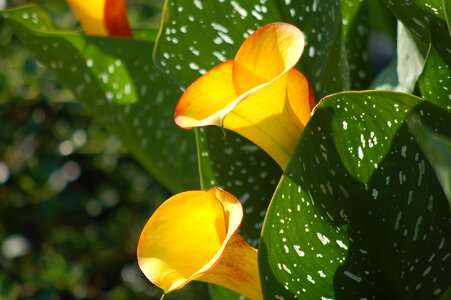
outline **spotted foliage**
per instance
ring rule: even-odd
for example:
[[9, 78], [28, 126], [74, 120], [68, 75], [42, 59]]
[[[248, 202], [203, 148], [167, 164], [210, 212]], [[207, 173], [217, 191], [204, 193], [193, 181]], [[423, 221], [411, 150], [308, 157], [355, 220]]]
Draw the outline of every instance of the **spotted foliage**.
[[264, 226], [259, 256], [263, 277], [263, 287], [268, 298], [285, 299], [302, 298], [383, 299], [417, 298], [428, 299], [436, 298], [444, 292], [451, 282], [448, 275], [451, 269], [450, 212], [447, 200], [433, 169], [409, 129], [406, 120], [411, 114], [418, 114], [436, 131], [449, 136], [447, 128], [451, 121], [451, 115], [438, 107], [413, 96], [390, 92], [346, 92], [327, 97], [317, 109], [307, 127], [295, 153], [273, 197]]
[[446, 29], [443, 23], [441, 29], [435, 38], [434, 36], [433, 44], [438, 44], [446, 48], [441, 50], [436, 47], [432, 47], [428, 53], [423, 71], [419, 78], [418, 83], [422, 96], [449, 111], [451, 111], [451, 70], [450, 65], [451, 61], [450, 57], [451, 49], [451, 39], [446, 38]]

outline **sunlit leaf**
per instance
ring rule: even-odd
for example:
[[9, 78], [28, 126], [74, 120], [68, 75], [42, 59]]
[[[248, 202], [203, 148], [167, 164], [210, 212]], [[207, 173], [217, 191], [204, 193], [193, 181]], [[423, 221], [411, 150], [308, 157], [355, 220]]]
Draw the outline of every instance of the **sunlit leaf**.
[[418, 78], [423, 70], [426, 53], [421, 53], [421, 52], [417, 45], [416, 40], [412, 33], [400, 22], [398, 22], [397, 43], [397, 75], [399, 82], [397, 90], [408, 93], [412, 93], [415, 87]]
[[[50, 68], [73, 92], [87, 111], [110, 131], [118, 136], [126, 148], [139, 159], [144, 166], [173, 192], [197, 187], [196, 162], [194, 138], [192, 133], [182, 131], [173, 124], [173, 111], [180, 92], [154, 67], [151, 57], [153, 46], [152, 41], [133, 40], [114, 38], [91, 37], [78, 34], [47, 30], [52, 28], [48, 18], [37, 6], [28, 6], [1, 12], [1, 16], [10, 24], [19, 38], [37, 57], [42, 63]], [[153, 31], [153, 38], [157, 33]]]
[[338, 298], [346, 299], [365, 298], [388, 299], [411, 298], [434, 299], [444, 293], [451, 282], [449, 275], [451, 268], [449, 260], [451, 226], [448, 203], [433, 169], [409, 130], [406, 120], [411, 114], [422, 114], [434, 131], [448, 134], [451, 114], [421, 99], [403, 93], [374, 92], [344, 92], [327, 97], [315, 112], [302, 137], [295, 154], [276, 191], [265, 220], [259, 254], [264, 293], [266, 298]]

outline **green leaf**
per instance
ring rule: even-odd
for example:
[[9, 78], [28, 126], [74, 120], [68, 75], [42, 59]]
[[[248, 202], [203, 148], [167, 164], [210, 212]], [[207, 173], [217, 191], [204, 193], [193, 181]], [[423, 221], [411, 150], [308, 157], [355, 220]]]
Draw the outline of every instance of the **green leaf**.
[[350, 88], [350, 82], [348, 66], [347, 55], [343, 39], [342, 37], [341, 28], [340, 28], [338, 36], [335, 40], [331, 52], [335, 54], [329, 56], [324, 67], [325, 72], [324, 72], [320, 82], [320, 89], [321, 87], [320, 97], [323, 97], [332, 93], [340, 91], [349, 90]]
[[45, 11], [35, 6], [30, 5], [4, 11], [0, 11], [0, 15], [5, 19], [12, 18], [18, 22], [25, 27], [32, 28], [37, 31], [51, 31], [55, 30], [54, 26], [50, 17]]
[[432, 30], [432, 46], [428, 53], [424, 69], [418, 81], [420, 90], [423, 97], [436, 104], [450, 111], [451, 95], [449, 88], [451, 81], [451, 56], [448, 54], [451, 53], [451, 41], [445, 22], [432, 22], [431, 28]]
[[399, 82], [398, 91], [412, 93], [415, 87], [418, 78], [423, 70], [426, 53], [422, 53], [417, 45], [415, 37], [412, 34], [401, 22], [398, 22], [397, 47], [397, 75]]
[[[398, 77], [400, 81], [401, 90], [412, 91], [417, 82], [423, 97], [449, 110], [449, 93], [447, 89], [446, 81], [449, 81], [449, 72], [451, 45], [450, 35], [446, 22], [441, 19], [436, 17], [434, 13], [428, 15], [427, 10], [420, 9], [416, 4], [423, 1], [412, 2], [411, 0], [402, 2], [386, 1], [387, 5], [391, 8], [394, 13], [404, 25], [400, 31], [402, 34], [398, 39]], [[431, 5], [430, 8], [434, 7], [433, 3], [425, 3], [426, 6]], [[415, 80], [421, 70], [421, 74], [417, 81]], [[401, 39], [402, 36], [407, 37], [407, 39]], [[402, 57], [409, 58], [403, 60]], [[425, 59], [424, 67], [422, 66]]]
[[307, 126], [294, 155], [274, 195], [265, 220], [259, 251], [259, 260], [264, 294], [267, 299], [280, 298], [291, 299], [295, 297], [309, 299], [328, 298], [351, 299], [363, 298], [390, 299], [437, 299], [451, 283], [449, 254], [451, 229], [448, 203], [433, 169], [409, 130], [406, 121], [411, 114], [422, 114], [434, 131], [444, 134], [449, 131], [451, 115], [444, 110], [410, 95], [392, 92], [372, 91], [339, 93], [324, 99], [315, 112]]
[[217, 285], [209, 284], [209, 289], [211, 300], [241, 300], [248, 299], [243, 296], [241, 296], [238, 294], [223, 287]]
[[175, 126], [173, 120], [173, 111], [180, 93], [152, 63], [151, 55], [154, 43], [148, 41], [86, 36], [53, 30], [48, 17], [38, 6], [27, 6], [0, 12], [0, 16], [12, 27], [19, 38], [36, 56], [41, 62], [55, 72], [59, 79], [69, 87], [87, 111], [110, 131], [119, 137], [122, 143], [150, 172], [173, 192], [197, 187], [198, 183], [196, 171], [195, 142], [192, 133], [183, 131]]
[[386, 5], [391, 9], [394, 14], [398, 19], [400, 21], [409, 29], [415, 38], [418, 48], [421, 53], [426, 53], [430, 43], [431, 39], [431, 33], [429, 28], [430, 16], [424, 11], [415, 5], [411, 0], [397, 1], [385, 0]]
[[448, 66], [451, 65], [451, 36], [448, 30], [446, 23], [443, 21], [435, 19], [432, 19], [431, 23], [432, 43], [433, 48], [437, 51], [440, 56], [441, 56], [442, 60], [448, 64]]
[[417, 140], [422, 151], [427, 158], [434, 169], [437, 177], [448, 200], [451, 210], [451, 139], [436, 133], [426, 124], [423, 123], [420, 115], [412, 115], [409, 119], [408, 123], [410, 130]]
[[[449, 26], [445, 20], [436, 17], [435, 13], [430, 14], [416, 5], [413, 1], [417, 0], [394, 1], [386, 0], [387, 5], [397, 17], [412, 34], [419, 51], [424, 55], [428, 52], [431, 41], [433, 42], [433, 46], [449, 64], [451, 60], [449, 53], [451, 52], [451, 44]], [[436, 9], [432, 4], [430, 7], [434, 10]], [[429, 6], [429, 1], [424, 4]], [[420, 0], [416, 1], [419, 2], [423, 2]]]
[[368, 49], [369, 47], [369, 35], [368, 0], [360, 1], [342, 0], [343, 25], [343, 29], [345, 40], [345, 46], [348, 63], [350, 76], [349, 80], [350, 84], [350, 89], [355, 90], [359, 90], [367, 88], [371, 81], [371, 72]]
[[444, 8], [445, 4], [443, 4], [447, 1], [443, 2], [442, 0], [413, 0], [413, 1], [416, 5], [424, 10], [430, 14], [442, 19], [445, 20], [445, 10]]
[[450, 111], [451, 111], [451, 68], [442, 58], [436, 50], [432, 48], [429, 53], [426, 62], [423, 72], [419, 79], [419, 85], [421, 93], [428, 100]]
[[[449, 92], [446, 91], [447, 86], [445, 81], [448, 81], [449, 66], [451, 63], [451, 45], [450, 34], [445, 21], [437, 18], [416, 6], [411, 0], [399, 2], [391, 1], [387, 1], [387, 4], [408, 30], [408, 32], [404, 30], [404, 36], [408, 37], [407, 42], [408, 48], [404, 47], [406, 43], [399, 43], [398, 51], [398, 64], [401, 70], [405, 70], [398, 75], [403, 86], [402, 81], [407, 81], [404, 84], [412, 90], [414, 78], [416, 77], [423, 63], [423, 57], [426, 61], [422, 73], [418, 81], [422, 96], [435, 103], [449, 109]], [[402, 62], [399, 57], [413, 57], [413, 60], [406, 60]], [[416, 63], [412, 65], [412, 61]]]
[[451, 3], [449, 1], [445, 0], [443, 0], [443, 4], [446, 21], [448, 29], [448, 32], [451, 37]]

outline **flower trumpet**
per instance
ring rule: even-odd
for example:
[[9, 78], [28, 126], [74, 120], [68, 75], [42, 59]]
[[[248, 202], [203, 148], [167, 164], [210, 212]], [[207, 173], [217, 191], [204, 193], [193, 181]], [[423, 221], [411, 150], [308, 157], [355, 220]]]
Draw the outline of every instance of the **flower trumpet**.
[[265, 151], [284, 169], [288, 163], [297, 142], [310, 116], [314, 103], [311, 89], [307, 80], [301, 73], [294, 68], [301, 56], [304, 48], [304, 38], [302, 32], [294, 26], [284, 23], [272, 23], [257, 30], [243, 43], [233, 60], [229, 60], [212, 69], [197, 80], [184, 92], [176, 108], [175, 117], [176, 124], [185, 129], [209, 125], [217, 125], [233, 131], [250, 140]]
[[90, 35], [109, 36], [118, 36], [131, 38], [133, 35], [128, 22], [126, 4], [125, 0], [93, 0], [89, 1], [83, 0], [67, 0], [68, 3], [80, 21], [80, 22], [86, 33]]
[[251, 247], [237, 232], [243, 217], [243, 210], [239, 200], [232, 195], [218, 188], [212, 188], [207, 191], [189, 191], [175, 195], [162, 204], [155, 212], [144, 227], [139, 240], [137, 252], [139, 266], [147, 278], [153, 283], [164, 290], [165, 294], [182, 288], [192, 280], [197, 280], [217, 284], [235, 291], [251, 299], [262, 299], [262, 295], [258, 271], [257, 250]]

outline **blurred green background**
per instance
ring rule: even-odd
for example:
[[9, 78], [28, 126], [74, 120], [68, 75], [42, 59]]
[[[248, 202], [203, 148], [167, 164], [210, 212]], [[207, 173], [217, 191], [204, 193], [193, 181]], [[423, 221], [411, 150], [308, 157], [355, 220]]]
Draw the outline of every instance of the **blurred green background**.
[[[19, 43], [10, 29], [0, 22], [0, 299], [160, 299], [161, 291], [149, 283], [139, 270], [136, 260], [136, 245], [142, 228], [156, 206], [170, 196], [169, 192], [156, 181], [132, 158], [126, 153], [117, 139], [86, 115], [70, 91], [64, 89], [52, 73], [38, 63], [28, 50]], [[148, 1], [129, 1], [129, 16], [134, 27], [158, 27], [163, 4], [162, 0]], [[36, 1], [50, 12], [58, 27], [70, 30], [80, 28], [64, 0], [50, 1]], [[194, 293], [206, 295], [204, 285], [195, 284], [164, 299], [194, 299]], [[26, 3], [27, 1], [0, 0], [0, 10]]]

